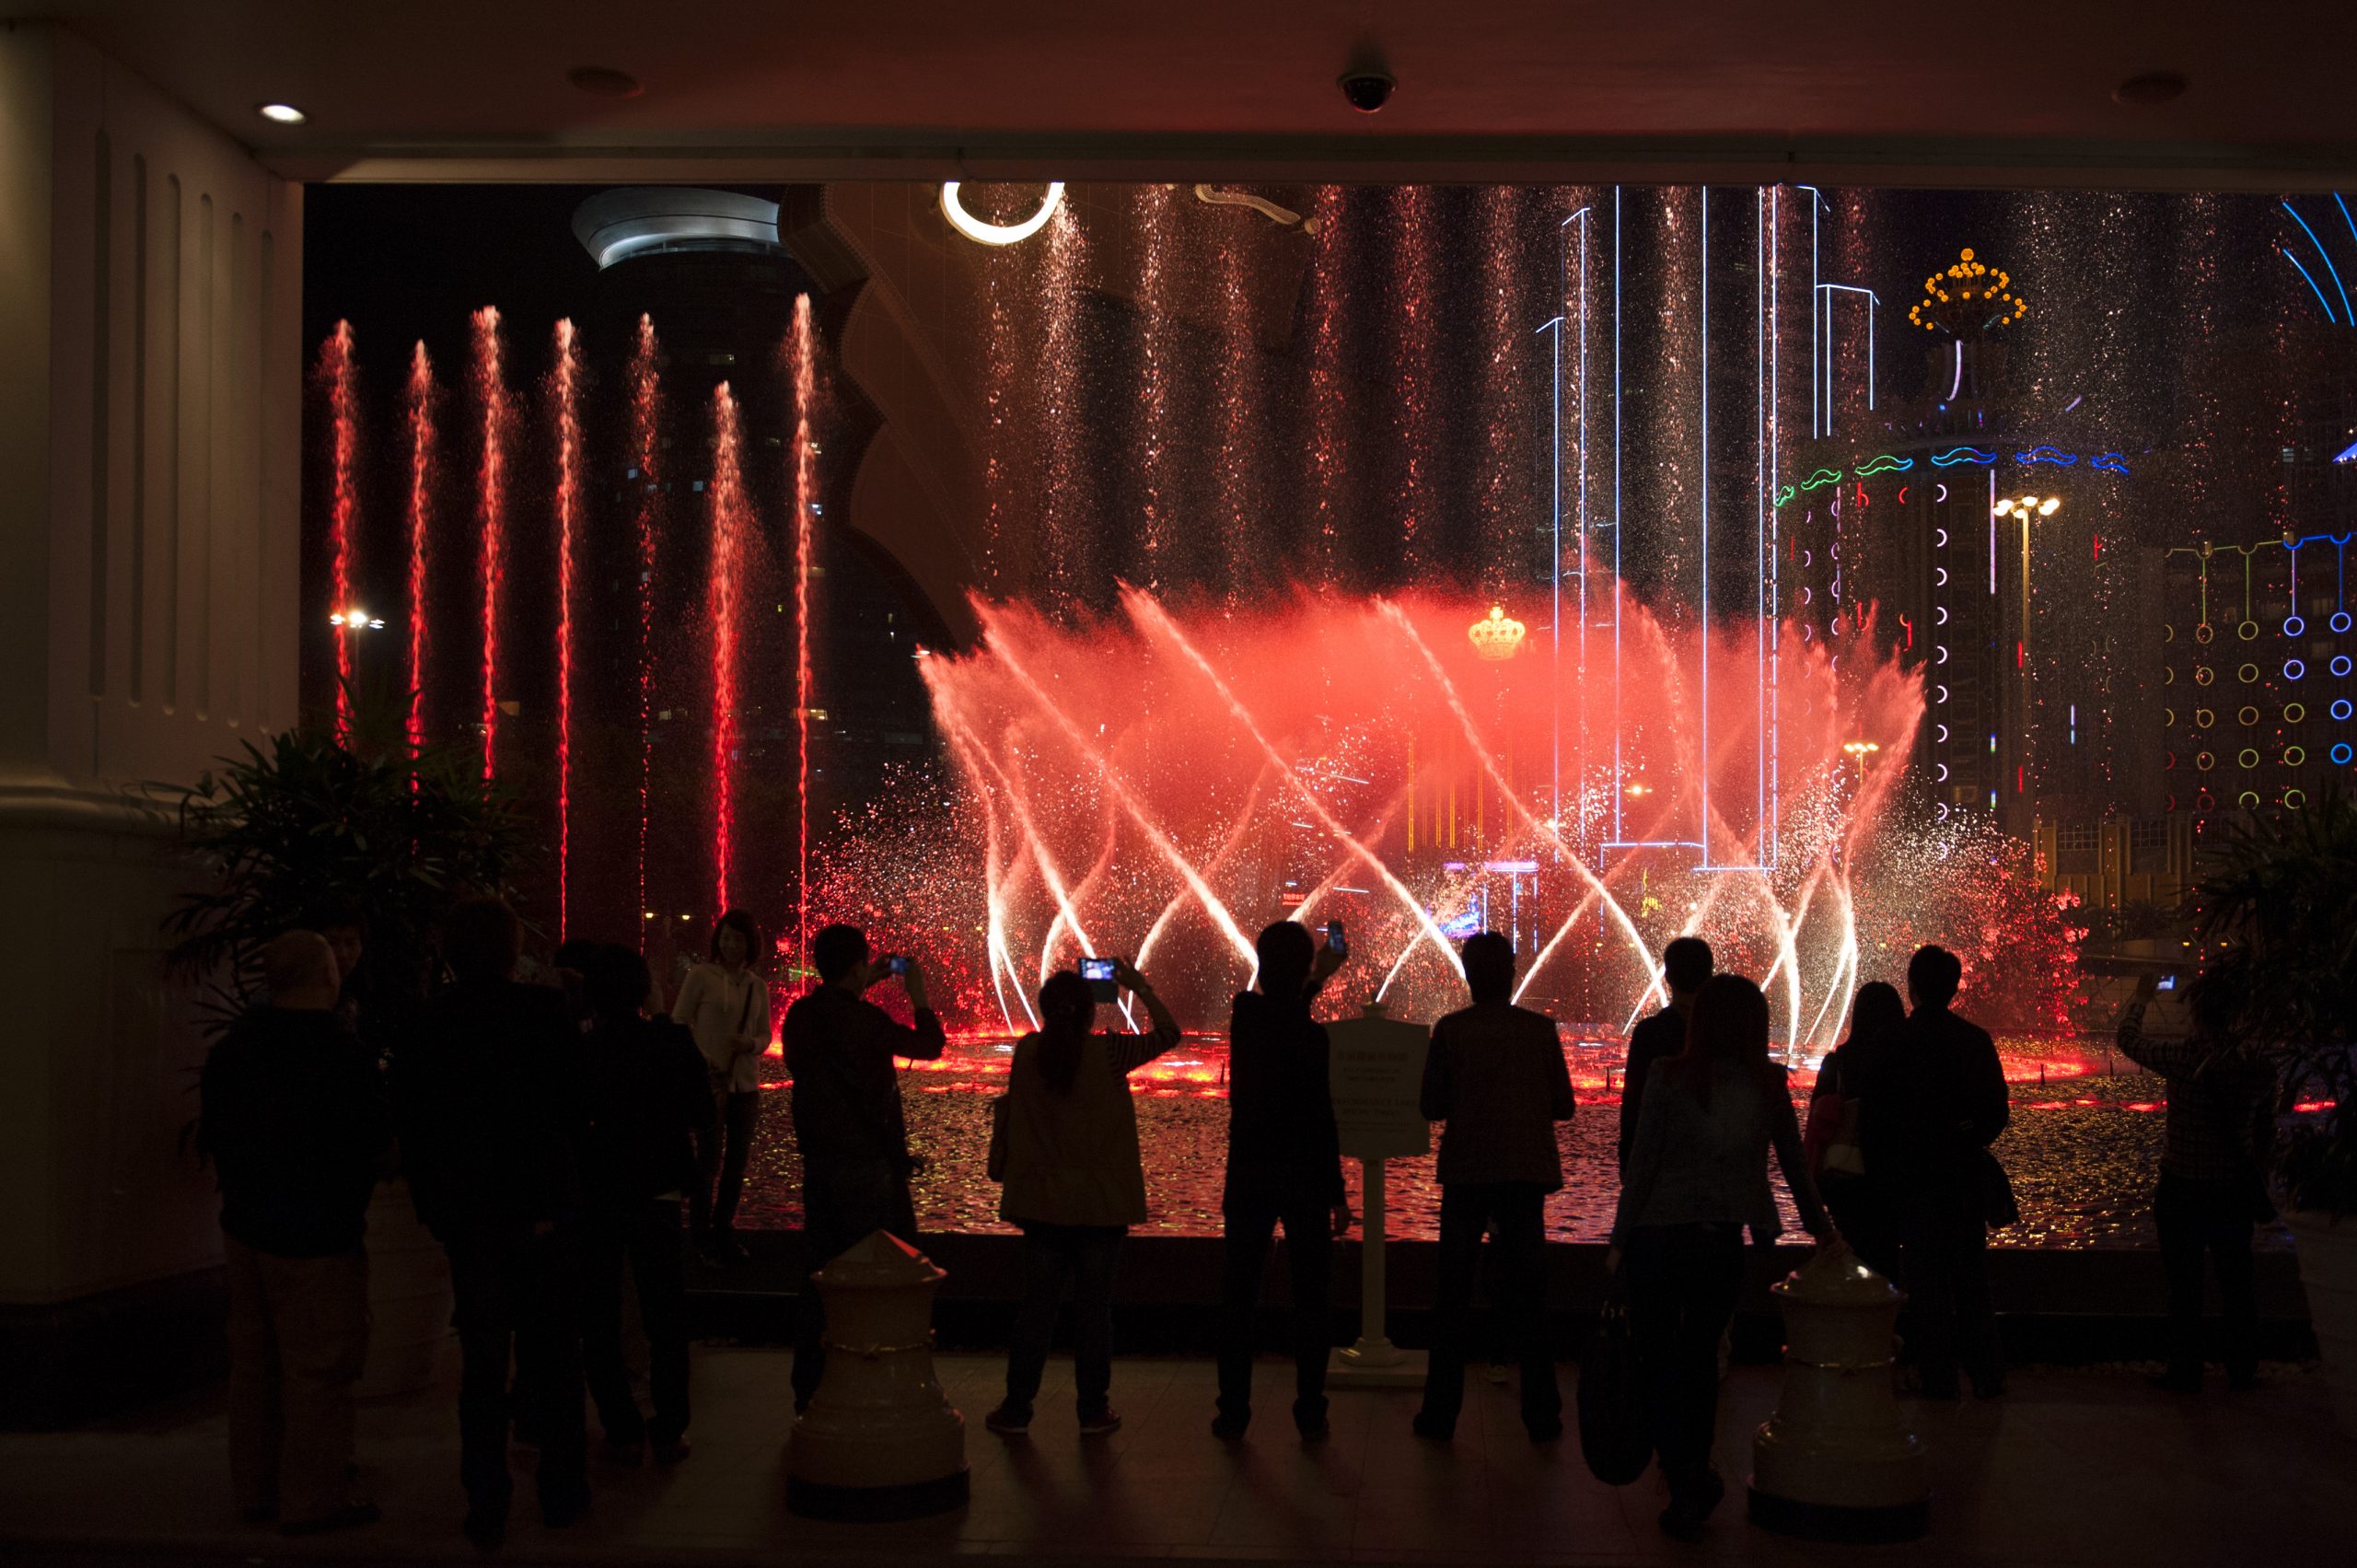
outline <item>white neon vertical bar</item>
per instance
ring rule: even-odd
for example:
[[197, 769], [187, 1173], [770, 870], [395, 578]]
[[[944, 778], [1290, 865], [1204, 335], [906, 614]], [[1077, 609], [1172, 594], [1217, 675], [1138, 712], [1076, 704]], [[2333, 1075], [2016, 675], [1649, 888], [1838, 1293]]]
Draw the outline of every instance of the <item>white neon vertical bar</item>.
[[[1588, 723], [1585, 693], [1588, 667], [1586, 633], [1589, 611], [1589, 532], [1586, 510], [1587, 503], [1589, 401], [1587, 252], [1591, 206], [1580, 211], [1580, 262], [1578, 275], [1580, 311], [1578, 475], [1578, 523], [1581, 572], [1580, 589], [1581, 634], [1577, 673], [1581, 685], [1581, 759], [1585, 760], [1591, 728]], [[1559, 830], [1562, 821], [1559, 787], [1555, 809]]]
[[1867, 389], [1869, 412], [1875, 411], [1875, 332], [1879, 296], [1868, 291], [1868, 315], [1869, 363]]
[[1994, 470], [1993, 466], [1988, 470], [1989, 502], [1989, 546], [1990, 592], [1992, 598], [1997, 594], [1997, 530], [1994, 493], [1995, 489]]
[[1763, 747], [1766, 734], [1766, 630], [1764, 615], [1767, 563], [1763, 554], [1767, 534], [1766, 507], [1767, 368], [1766, 340], [1767, 312], [1765, 190], [1755, 190], [1755, 719], [1756, 828], [1754, 862], [1760, 860], [1765, 840], [1760, 834], [1766, 808], [1766, 768]]
[[[1770, 269], [1774, 284], [1770, 292], [1770, 404], [1769, 486], [1771, 504], [1780, 482], [1780, 436], [1781, 390], [1779, 366], [1779, 312], [1781, 286], [1780, 239], [1780, 189], [1770, 188]], [[1779, 752], [1781, 641], [1771, 651], [1769, 760], [1770, 806], [1762, 840], [1768, 848], [1767, 862], [1772, 865], [1777, 862], [1776, 818], [1780, 806], [1780, 762]], [[1772, 504], [1770, 512], [1771, 619], [1780, 612], [1780, 508]]]
[[1701, 533], [1700, 747], [1701, 767], [1701, 816], [1698, 838], [1702, 846], [1702, 864], [1710, 864], [1710, 741], [1711, 550], [1710, 541], [1709, 375], [1708, 184], [1701, 187], [1698, 239], [1700, 257], [1700, 308], [1698, 313], [1698, 335], [1700, 342], [1700, 466], [1698, 474]]
[[1621, 723], [1621, 608], [1618, 600], [1621, 590], [1622, 509], [1622, 288], [1621, 267], [1622, 188], [1617, 183], [1614, 190], [1615, 231], [1614, 239], [1614, 491], [1613, 494], [1615, 609], [1613, 625], [1614, 837], [1617, 842], [1624, 838], [1622, 817], [1622, 772], [1624, 764]]

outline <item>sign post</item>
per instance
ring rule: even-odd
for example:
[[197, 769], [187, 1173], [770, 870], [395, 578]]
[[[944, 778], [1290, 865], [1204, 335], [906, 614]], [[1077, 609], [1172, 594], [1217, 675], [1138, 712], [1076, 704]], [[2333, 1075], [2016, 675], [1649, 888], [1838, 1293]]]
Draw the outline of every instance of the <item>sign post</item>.
[[1399, 1349], [1387, 1336], [1385, 1232], [1386, 1219], [1385, 1165], [1387, 1158], [1422, 1155], [1430, 1149], [1430, 1130], [1418, 1103], [1430, 1031], [1424, 1027], [1388, 1018], [1380, 1004], [1369, 1001], [1362, 1017], [1330, 1025], [1330, 1083], [1341, 1152], [1362, 1163], [1362, 1327], [1355, 1345], [1334, 1352], [1328, 1379], [1336, 1388], [1421, 1386], [1425, 1371], [1425, 1355]]

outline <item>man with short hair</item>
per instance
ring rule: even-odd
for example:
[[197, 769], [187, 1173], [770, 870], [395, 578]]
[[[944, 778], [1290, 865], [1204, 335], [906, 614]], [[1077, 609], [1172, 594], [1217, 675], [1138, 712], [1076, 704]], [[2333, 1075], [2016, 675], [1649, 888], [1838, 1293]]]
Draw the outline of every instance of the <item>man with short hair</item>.
[[522, 927], [511, 908], [494, 898], [458, 904], [445, 923], [442, 950], [457, 980], [427, 1002], [420, 1032], [397, 1056], [394, 1084], [404, 1158], [418, 1214], [448, 1252], [462, 1364], [459, 1406], [461, 1479], [470, 1502], [465, 1532], [487, 1551], [504, 1539], [512, 1488], [508, 1469], [509, 1367], [513, 1357], [517, 1420], [540, 1445], [537, 1484], [543, 1518], [552, 1527], [572, 1524], [587, 1510], [577, 1256], [583, 1215], [578, 1165], [587, 1126], [579, 1026], [563, 993], [513, 979], [522, 951]]
[[352, 1391], [365, 1364], [368, 1335], [365, 1216], [387, 1147], [387, 1123], [374, 1064], [335, 1011], [342, 979], [328, 941], [313, 931], [288, 931], [266, 946], [261, 964], [270, 999], [235, 1022], [209, 1053], [201, 1080], [200, 1142], [217, 1169], [229, 1304], [230, 1376], [228, 1425], [233, 1485], [241, 1515], [252, 1524], [276, 1517], [285, 1535], [308, 1534], [373, 1522], [378, 1509], [349, 1492], [355, 1428]]
[[1960, 1364], [1977, 1397], [1994, 1398], [2005, 1391], [2004, 1371], [1987, 1274], [1987, 1148], [2009, 1125], [2010, 1101], [2000, 1060], [1989, 1033], [1950, 1011], [1963, 977], [1960, 958], [1942, 947], [1927, 944], [1910, 958], [1906, 982], [1914, 1007], [1908, 1023], [1907, 1050], [1891, 1071], [1861, 1086], [1861, 1144], [1867, 1172], [1892, 1200], [1920, 1388], [1930, 1398], [1956, 1398]]
[[[912, 1024], [904, 1026], [863, 995], [892, 973], [893, 959], [875, 959], [865, 934], [855, 926], [833, 923], [815, 934], [809, 958], [820, 981], [788, 1007], [783, 1029], [792, 1087], [792, 1115], [802, 1164], [806, 1260], [812, 1272], [879, 1228], [914, 1245], [916, 1227], [909, 1179], [917, 1163], [910, 1154], [894, 1059], [937, 1060], [945, 1050], [945, 1031], [929, 1005], [923, 973], [914, 958], [900, 959], [900, 979], [913, 1010]], [[806, 1408], [822, 1375], [821, 1315], [813, 1286], [807, 1295], [792, 1378], [796, 1411]]]
[[1631, 1033], [1622, 1077], [1622, 1090], [1619, 1121], [1618, 1161], [1624, 1173], [1633, 1145], [1645, 1084], [1652, 1067], [1683, 1051], [1685, 1025], [1696, 995], [1714, 971], [1714, 954], [1703, 939], [1689, 935], [1673, 939], [1663, 951], [1663, 978], [1669, 994], [1666, 1005], [1640, 1022]]
[[1544, 1201], [1563, 1185], [1555, 1123], [1573, 1119], [1575, 1102], [1556, 1023], [1546, 1016], [1516, 1007], [1511, 1000], [1516, 956], [1507, 936], [1486, 931], [1466, 941], [1461, 958], [1472, 1005], [1443, 1017], [1433, 1028], [1422, 1085], [1421, 1109], [1426, 1120], [1445, 1122], [1435, 1167], [1442, 1193], [1434, 1325], [1422, 1406], [1412, 1423], [1418, 1435], [1444, 1442], [1451, 1437], [1463, 1400], [1465, 1330], [1485, 1229], [1493, 1238], [1497, 1309], [1520, 1361], [1522, 1419], [1535, 1442], [1560, 1436], [1562, 1400], [1544, 1324]]

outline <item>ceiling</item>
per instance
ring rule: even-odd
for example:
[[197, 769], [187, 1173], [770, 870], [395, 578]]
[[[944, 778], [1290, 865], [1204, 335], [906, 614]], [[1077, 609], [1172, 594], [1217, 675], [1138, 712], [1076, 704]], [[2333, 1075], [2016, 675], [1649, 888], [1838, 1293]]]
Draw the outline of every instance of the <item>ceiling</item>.
[[[870, 0], [828, 6], [768, 0], [0, 0], [0, 17], [59, 17], [289, 174], [308, 180], [755, 180], [894, 177], [1434, 180], [1806, 180], [1887, 183], [2319, 189], [2357, 183], [2357, 6], [2328, 0], [2284, 0], [2247, 11], [2205, 0], [2080, 0], [2040, 6], [1734, 0], [1605, 6], [1580, 0]], [[1380, 114], [1356, 114], [1335, 86], [1346, 63], [1374, 52], [1399, 83]], [[2139, 107], [2114, 100], [2122, 80], [2153, 71], [2181, 73], [2189, 85], [2174, 102]], [[592, 96], [567, 83], [582, 65], [628, 72], [644, 89], [627, 100]], [[253, 112], [267, 99], [299, 105], [309, 123], [273, 127]]]

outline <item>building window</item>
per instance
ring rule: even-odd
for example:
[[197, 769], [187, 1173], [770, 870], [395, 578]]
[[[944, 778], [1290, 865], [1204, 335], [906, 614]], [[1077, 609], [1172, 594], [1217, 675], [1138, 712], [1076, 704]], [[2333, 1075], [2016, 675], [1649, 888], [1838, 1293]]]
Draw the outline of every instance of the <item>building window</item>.
[[2132, 821], [2129, 830], [2131, 849], [2165, 848], [2167, 837], [2166, 822], [2156, 819]]
[[2057, 848], [2061, 851], [2093, 851], [2098, 846], [2099, 828], [2094, 824], [2073, 823], [2057, 826]]

